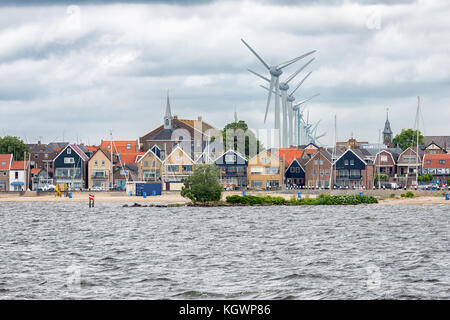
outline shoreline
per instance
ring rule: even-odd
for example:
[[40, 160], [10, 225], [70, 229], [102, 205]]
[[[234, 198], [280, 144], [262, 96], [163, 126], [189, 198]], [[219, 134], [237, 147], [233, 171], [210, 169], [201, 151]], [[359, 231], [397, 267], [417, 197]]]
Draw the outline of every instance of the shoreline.
[[[132, 204], [136, 203], [141, 204], [155, 204], [162, 205], [179, 204], [186, 205], [191, 202], [189, 199], [184, 198], [177, 192], [165, 192], [161, 195], [157, 196], [147, 196], [146, 198], [133, 196], [129, 196], [124, 193], [106, 192], [94, 192], [95, 198], [95, 202], [100, 203], [127, 203]], [[84, 202], [88, 204], [88, 192], [73, 192], [72, 198], [64, 197], [59, 197], [49, 194], [34, 196], [28, 196], [17, 194], [0, 194], [0, 203], [5, 202], [65, 202], [69, 203], [80, 202]], [[402, 204], [421, 205], [450, 204], [450, 200], [446, 200], [441, 191], [441, 194], [427, 195], [421, 195], [411, 198], [406, 198], [400, 197], [400, 192], [394, 199], [388, 195], [376, 196], [379, 202], [372, 205], [395, 205]], [[266, 192], [260, 191], [247, 191], [246, 195], [268, 195], [276, 197], [282, 197], [288, 200], [292, 197], [297, 195], [296, 192], [287, 193], [279, 191]], [[222, 197], [223, 202], [227, 196], [234, 195], [242, 195], [241, 191], [224, 191]], [[314, 194], [301, 191], [303, 198], [307, 196], [314, 199], [319, 193]], [[349, 194], [356, 194], [354, 193], [346, 193]], [[203, 206], [201, 205], [193, 205], [196, 206]], [[229, 206], [227, 205], [219, 205], [222, 206]], [[367, 195], [370, 193], [363, 193]]]

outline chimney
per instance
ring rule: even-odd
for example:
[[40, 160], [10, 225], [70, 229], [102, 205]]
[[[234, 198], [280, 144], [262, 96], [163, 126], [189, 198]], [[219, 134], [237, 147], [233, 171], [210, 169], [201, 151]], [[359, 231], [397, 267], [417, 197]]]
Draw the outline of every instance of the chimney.
[[202, 116], [198, 116], [198, 121], [201, 122], [202, 120]]
[[176, 115], [173, 116], [174, 119], [178, 119], [178, 116]]

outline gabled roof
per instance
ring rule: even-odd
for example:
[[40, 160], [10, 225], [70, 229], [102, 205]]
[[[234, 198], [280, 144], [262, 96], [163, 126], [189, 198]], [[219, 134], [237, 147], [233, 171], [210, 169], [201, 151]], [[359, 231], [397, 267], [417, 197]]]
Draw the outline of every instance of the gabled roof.
[[[415, 154], [417, 154], [415, 145], [414, 147], [409, 147], [402, 152], [400, 153], [399, 158], [400, 160], [400, 158], [403, 154], [404, 153], [409, 150], [410, 150]], [[423, 158], [424, 152], [419, 146], [418, 151], [419, 149], [418, 156], [421, 158]]]
[[215, 159], [213, 161], [214, 163], [228, 153], [233, 153], [237, 155], [237, 156], [241, 158], [246, 162], [248, 162], [248, 161], [243, 155], [236, 151], [232, 149], [230, 149], [228, 150], [219, 156]]
[[249, 161], [249, 162], [253, 159], [260, 156], [262, 153], [266, 153], [270, 156], [274, 157], [281, 161], [283, 161], [283, 159], [276, 154], [276, 152], [270, 150], [275, 150], [275, 148], [269, 150], [268, 149], [260, 151], [259, 153], [255, 155], [247, 161]]
[[80, 157], [82, 159], [85, 161], [88, 161], [89, 159], [89, 158], [77, 145], [73, 144], [69, 144], [63, 148], [58, 154], [55, 158], [55, 159], [57, 158], [69, 147], [77, 153]]
[[0, 170], [10, 170], [12, 162], [13, 156], [12, 154], [0, 154]]
[[321, 151], [314, 154], [305, 164], [305, 165], [311, 161], [317, 156], [320, 155], [324, 157], [330, 164], [332, 164], [332, 160], [331, 157], [332, 157], [329, 153], [329, 152], [325, 150], [321, 150]]
[[432, 141], [433, 142], [439, 146], [444, 149], [450, 149], [450, 136], [424, 136], [423, 139], [423, 141], [425, 145], [429, 145]]
[[431, 142], [423, 147], [422, 150], [425, 150], [432, 145], [434, 145], [446, 153], [447, 153], [446, 149], [445, 149], [433, 141], [431, 141]]
[[350, 148], [346, 150], [341, 156], [336, 159], [335, 163], [337, 163], [346, 153], [351, 152], [357, 156], [366, 166], [367, 164], [367, 162], [360, 156], [362, 155], [359, 155], [354, 151], [358, 149], [352, 149]]
[[13, 161], [12, 165], [10, 170], [23, 170], [28, 168], [28, 161]]
[[301, 169], [302, 167], [302, 169], [305, 173], [305, 170], [298, 160], [295, 157], [285, 169], [285, 174], [293, 164], [296, 163], [298, 164]]
[[163, 161], [150, 149], [153, 149], [153, 147], [151, 148], [146, 152], [142, 152], [139, 154], [137, 156], [135, 161], [136, 163], [142, 161], [142, 159], [144, 159], [148, 153], [150, 153], [161, 162]]
[[104, 148], [99, 147], [92, 155], [90, 159], [89, 160], [90, 162], [93, 158], [94, 156], [95, 155], [100, 152], [104, 154], [107, 159], [110, 160], [111, 158], [110, 152]]
[[187, 155], [185, 156], [193, 162], [191, 163], [195, 163], [193, 159], [178, 145], [176, 145], [175, 149], [174, 147], [171, 153], [164, 159], [163, 163], [165, 163], [172, 155], [176, 150], [181, 150], [184, 155]]
[[30, 153], [41, 153], [39, 152], [47, 153], [51, 153], [56, 151], [50, 146], [50, 145], [38, 143], [34, 144], [27, 144]]
[[[449, 168], [450, 166], [450, 154], [425, 154], [424, 157], [423, 162], [423, 166], [426, 168]], [[440, 160], [445, 160], [445, 163], [443, 164], [440, 163]], [[430, 164], [427, 164], [428, 159], [430, 162]]]

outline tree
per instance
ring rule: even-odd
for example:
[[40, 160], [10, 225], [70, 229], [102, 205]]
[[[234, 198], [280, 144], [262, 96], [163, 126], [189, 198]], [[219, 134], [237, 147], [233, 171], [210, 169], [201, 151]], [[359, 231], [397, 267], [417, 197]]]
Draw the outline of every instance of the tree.
[[15, 160], [24, 160], [24, 151], [28, 152], [29, 150], [28, 146], [23, 142], [20, 138], [11, 136], [6, 136], [2, 138], [0, 138], [0, 154], [13, 154]]
[[418, 179], [419, 182], [428, 182], [432, 180], [433, 180], [433, 175], [431, 174], [424, 174], [418, 177]]
[[[412, 146], [416, 146], [417, 138], [417, 130], [409, 129], [402, 129], [401, 133], [395, 136], [393, 140], [394, 147], [395, 146], [397, 146], [404, 150]], [[423, 139], [423, 135], [418, 130], [419, 136], [419, 145], [423, 145], [424, 144]]]
[[188, 177], [184, 180], [184, 184], [181, 190], [181, 196], [188, 198], [195, 202], [220, 201], [223, 189], [219, 182], [219, 178], [218, 169], [215, 164], [197, 164], [199, 165], [194, 165], [193, 174]]
[[[236, 151], [242, 151], [238, 149], [238, 141], [240, 142], [245, 141], [245, 156], [248, 158], [253, 155], [250, 154], [251, 151], [250, 146], [256, 146], [256, 153], [259, 153], [262, 148], [262, 144], [260, 142], [252, 131], [248, 129], [248, 126], [245, 121], [241, 120], [237, 122], [228, 123], [224, 128], [222, 132], [225, 150], [232, 149]], [[227, 145], [227, 135], [231, 135], [234, 141], [233, 146]]]

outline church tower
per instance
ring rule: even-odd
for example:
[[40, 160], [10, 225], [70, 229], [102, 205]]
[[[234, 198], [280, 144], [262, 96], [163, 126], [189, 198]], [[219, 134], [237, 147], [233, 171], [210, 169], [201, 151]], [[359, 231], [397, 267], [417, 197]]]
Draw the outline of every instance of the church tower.
[[167, 97], [166, 110], [164, 118], [164, 129], [172, 129], [172, 123], [173, 117], [171, 113], [170, 103], [169, 99], [169, 95], [167, 92]]
[[393, 138], [393, 135], [388, 117], [388, 113], [389, 109], [387, 109], [387, 115], [385, 124], [383, 132], [383, 142], [387, 147], [392, 148], [393, 146], [392, 142]]

